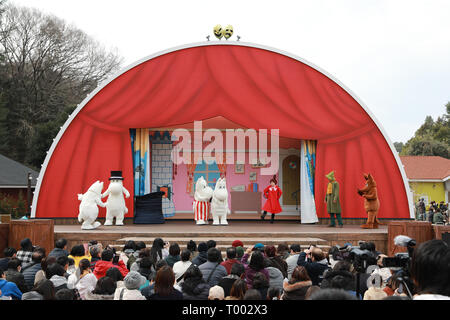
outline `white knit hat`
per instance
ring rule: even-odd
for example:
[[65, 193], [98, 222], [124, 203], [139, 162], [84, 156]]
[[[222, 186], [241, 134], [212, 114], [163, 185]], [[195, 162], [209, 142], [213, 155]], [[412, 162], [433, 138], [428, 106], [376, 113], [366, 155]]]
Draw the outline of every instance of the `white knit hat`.
[[209, 295], [208, 299], [211, 300], [223, 300], [224, 298], [224, 292], [223, 288], [217, 285], [212, 287], [211, 287], [209, 291]]

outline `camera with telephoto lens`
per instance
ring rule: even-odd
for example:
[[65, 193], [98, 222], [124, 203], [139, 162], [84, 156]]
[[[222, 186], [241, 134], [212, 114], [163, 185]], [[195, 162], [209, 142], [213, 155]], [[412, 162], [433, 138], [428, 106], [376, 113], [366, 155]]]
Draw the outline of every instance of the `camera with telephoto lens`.
[[411, 261], [414, 250], [416, 244], [415, 240], [403, 235], [399, 235], [394, 238], [394, 243], [396, 246], [407, 247], [407, 252], [396, 253], [393, 257], [387, 257], [382, 260], [382, 267], [389, 268], [394, 271], [397, 277], [401, 284], [400, 291], [404, 291], [403, 287], [406, 289], [406, 293], [412, 298], [413, 284], [412, 280], [410, 278], [410, 269]]
[[360, 242], [358, 246], [354, 246], [347, 244], [342, 247], [338, 245], [334, 246], [330, 249], [329, 253], [335, 261], [340, 261], [342, 260], [350, 262], [354, 267], [356, 271], [361, 272], [365, 272], [368, 266], [376, 264], [376, 255], [373, 250], [368, 249], [374, 249], [373, 244], [368, 243], [364, 242]]

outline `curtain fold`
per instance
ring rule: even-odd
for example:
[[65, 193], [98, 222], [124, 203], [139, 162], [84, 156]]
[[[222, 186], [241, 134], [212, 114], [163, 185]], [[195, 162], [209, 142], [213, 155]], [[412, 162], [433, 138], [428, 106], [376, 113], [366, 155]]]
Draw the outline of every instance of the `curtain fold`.
[[316, 142], [309, 140], [302, 140], [301, 147], [301, 155], [300, 186], [300, 201], [301, 223], [313, 223], [318, 222], [318, 217], [316, 211], [314, 192], [315, 174], [315, 158]]
[[141, 196], [150, 193], [150, 148], [149, 129], [143, 128], [145, 129], [139, 128], [130, 130], [131, 137], [133, 149], [133, 161], [134, 183], [134, 190], [136, 196]]

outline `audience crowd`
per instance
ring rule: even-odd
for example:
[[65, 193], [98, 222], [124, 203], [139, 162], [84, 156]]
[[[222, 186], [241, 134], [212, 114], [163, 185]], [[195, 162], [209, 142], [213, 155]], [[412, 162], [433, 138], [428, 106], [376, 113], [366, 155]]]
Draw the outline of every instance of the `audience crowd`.
[[155, 239], [149, 249], [144, 242], [127, 241], [120, 249], [94, 241], [84, 244], [75, 245], [68, 251], [66, 239], [57, 239], [54, 249], [47, 254], [45, 248], [34, 246], [28, 238], [22, 240], [19, 248], [6, 248], [0, 262], [0, 299], [5, 300], [271, 300], [425, 300], [450, 300], [450, 248], [443, 240], [433, 240], [422, 243], [415, 248], [406, 275], [404, 269], [384, 267], [382, 262], [385, 255], [376, 252], [373, 243], [365, 243], [365, 249], [369, 248], [377, 256], [370, 269], [362, 270], [352, 261], [347, 259], [335, 260], [332, 255], [313, 245], [303, 248], [298, 244], [281, 243], [277, 247], [260, 243], [248, 247], [240, 240], [234, 240], [222, 255], [214, 240], [198, 243], [192, 240], [182, 247], [176, 243], [171, 244], [160, 238]]

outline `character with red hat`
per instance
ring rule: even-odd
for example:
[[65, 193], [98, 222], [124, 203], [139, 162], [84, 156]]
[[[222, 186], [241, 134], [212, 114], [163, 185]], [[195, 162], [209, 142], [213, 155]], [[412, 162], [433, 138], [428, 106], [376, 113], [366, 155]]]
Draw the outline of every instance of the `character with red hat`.
[[279, 200], [282, 194], [282, 192], [279, 186], [277, 186], [277, 181], [275, 174], [270, 181], [270, 185], [264, 189], [264, 195], [267, 200], [263, 208], [263, 214], [260, 216], [263, 221], [268, 211], [272, 214], [270, 223], [273, 223], [275, 218], [275, 214], [282, 212], [281, 206], [280, 205]]

